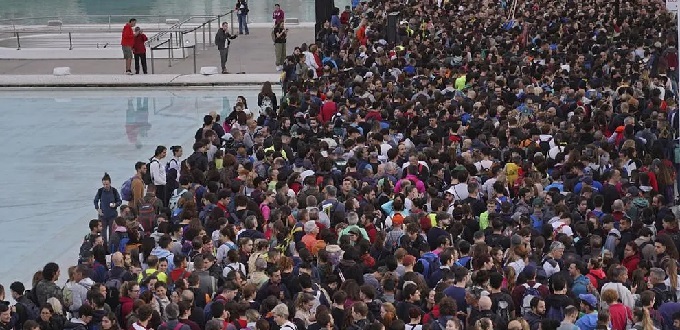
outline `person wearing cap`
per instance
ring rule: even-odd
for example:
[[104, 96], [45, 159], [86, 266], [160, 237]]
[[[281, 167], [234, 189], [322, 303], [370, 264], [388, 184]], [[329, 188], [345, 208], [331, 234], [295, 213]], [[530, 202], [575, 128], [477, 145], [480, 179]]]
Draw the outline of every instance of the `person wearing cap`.
[[594, 330], [597, 325], [598, 315], [597, 309], [598, 299], [592, 294], [580, 294], [578, 297], [580, 301], [580, 309], [583, 314], [574, 324], [581, 330]]

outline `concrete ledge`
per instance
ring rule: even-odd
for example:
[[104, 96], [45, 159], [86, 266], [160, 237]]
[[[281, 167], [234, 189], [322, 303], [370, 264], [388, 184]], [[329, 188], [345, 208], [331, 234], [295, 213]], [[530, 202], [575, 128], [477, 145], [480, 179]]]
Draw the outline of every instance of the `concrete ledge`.
[[300, 22], [298, 18], [285, 18], [284, 22], [286, 25], [289, 24], [296, 24], [294, 25], [300, 24]]
[[175, 74], [135, 75], [122, 75], [72, 75], [64, 76], [42, 75], [0, 75], [0, 87], [142, 87], [165, 86], [225, 86], [258, 85], [268, 81], [274, 84], [280, 84], [280, 74], [223, 74], [206, 76], [198, 74], [183, 75]]

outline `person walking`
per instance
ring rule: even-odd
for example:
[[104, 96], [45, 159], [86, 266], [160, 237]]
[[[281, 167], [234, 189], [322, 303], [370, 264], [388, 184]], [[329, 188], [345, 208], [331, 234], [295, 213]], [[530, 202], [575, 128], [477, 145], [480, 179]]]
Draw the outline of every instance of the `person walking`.
[[135, 37], [133, 29], [136, 24], [136, 19], [132, 18], [125, 25], [122, 32], [121, 44], [125, 61], [125, 74], [132, 75], [131, 67], [133, 54], [133, 49], [135, 42]]
[[249, 35], [249, 31], [247, 23], [247, 17], [249, 10], [246, 0], [237, 0], [237, 2], [235, 8], [237, 12], [238, 21], [239, 25], [239, 34], [243, 34], [245, 30], [245, 35]]
[[226, 69], [226, 63], [228, 58], [229, 46], [232, 40], [236, 38], [236, 35], [231, 35], [228, 31], [228, 22], [223, 22], [221, 28], [217, 32], [215, 36], [215, 43], [219, 51], [220, 55], [220, 62], [223, 74], [228, 73]]
[[280, 21], [275, 27], [273, 32], [274, 36], [275, 54], [275, 62], [277, 71], [281, 71], [285, 62], [286, 56], [286, 41], [288, 29], [284, 27], [284, 22]]
[[147, 74], [146, 48], [145, 44], [148, 39], [146, 35], [143, 32], [140, 27], [135, 27], [134, 44], [133, 50], [135, 62], [135, 74], [140, 74], [140, 62], [144, 74]]
[[102, 188], [99, 188], [94, 199], [94, 204], [97, 211], [103, 227], [102, 236], [106, 246], [107, 246], [112, 228], [113, 222], [118, 215], [117, 208], [122, 204], [122, 200], [117, 190], [111, 184], [111, 179], [108, 173], [105, 173], [101, 180], [102, 184]]
[[276, 25], [281, 22], [283, 22], [285, 18], [285, 14], [283, 10], [281, 9], [280, 4], [275, 4], [274, 6], [274, 10], [272, 16], [273, 21], [274, 19], [274, 24]]

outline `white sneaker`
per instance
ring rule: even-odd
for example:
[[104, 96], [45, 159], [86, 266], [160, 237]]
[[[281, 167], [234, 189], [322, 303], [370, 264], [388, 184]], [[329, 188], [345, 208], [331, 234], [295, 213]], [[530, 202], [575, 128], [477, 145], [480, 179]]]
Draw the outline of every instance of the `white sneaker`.
[[126, 74], [129, 75], [133, 75], [132, 71], [126, 71]]
[[282, 70], [282, 66], [276, 66], [276, 71], [281, 71]]

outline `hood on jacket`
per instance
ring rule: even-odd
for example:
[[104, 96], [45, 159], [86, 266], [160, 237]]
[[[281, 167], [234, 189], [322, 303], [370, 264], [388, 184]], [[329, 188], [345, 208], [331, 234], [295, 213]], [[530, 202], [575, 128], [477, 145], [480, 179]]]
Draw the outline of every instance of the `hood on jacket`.
[[589, 273], [589, 275], [591, 275], [595, 277], [597, 279], [604, 279], [606, 276], [605, 272], [601, 269], [591, 269]]
[[127, 232], [127, 227], [125, 226], [117, 226], [114, 231], [115, 232]]
[[88, 277], [89, 278], [85, 278], [79, 281], [79, 284], [83, 286], [88, 290], [92, 289], [91, 288], [95, 283], [92, 279]]
[[134, 303], [134, 300], [132, 298], [124, 296], [122, 296], [119, 298], [119, 302], [122, 304], [130, 303]]
[[159, 247], [155, 247], [150, 253], [152, 255], [159, 257], [159, 259], [162, 258], [167, 258], [173, 254], [169, 251], [165, 249], [163, 249]]

